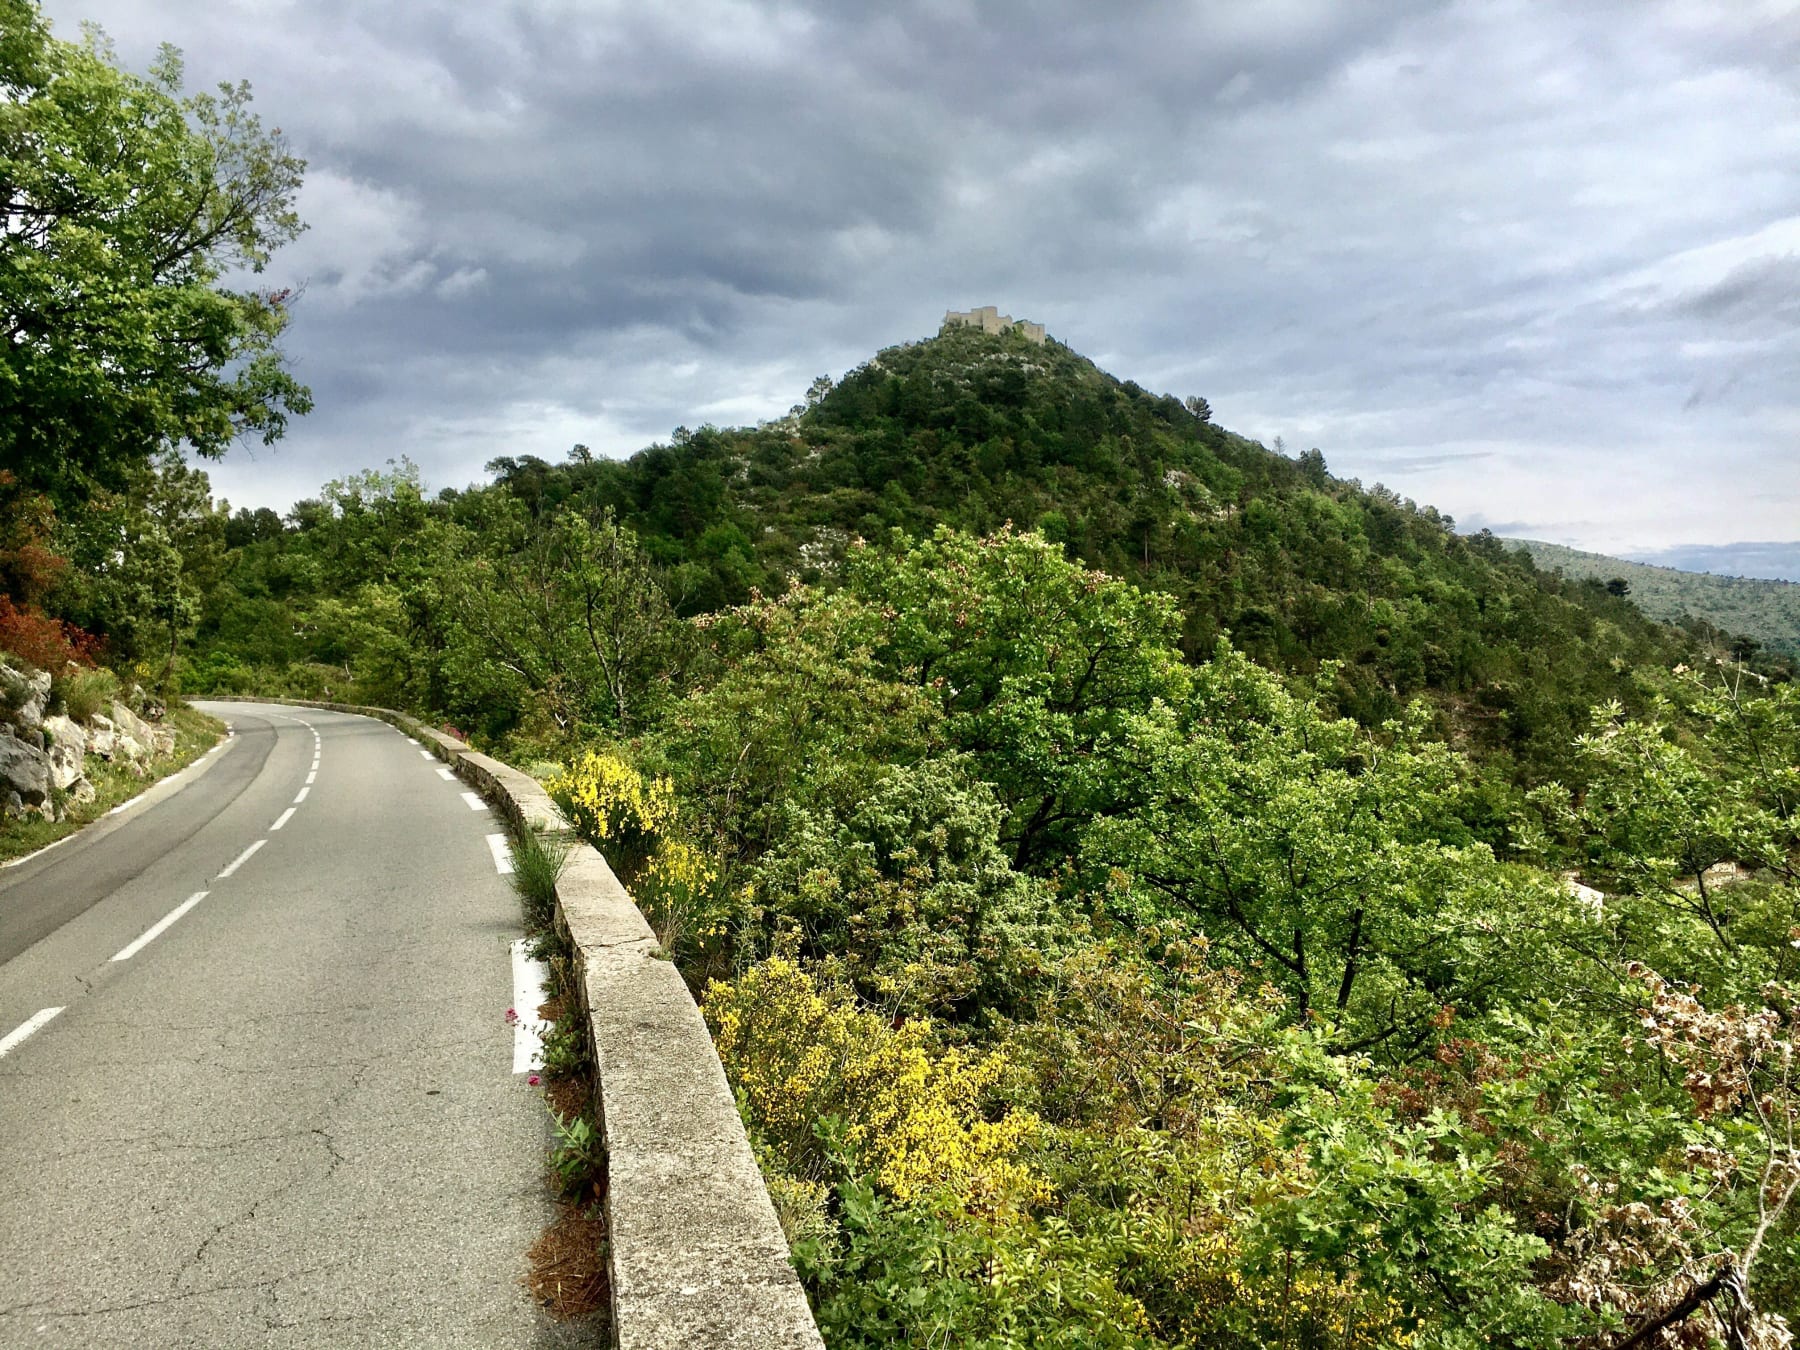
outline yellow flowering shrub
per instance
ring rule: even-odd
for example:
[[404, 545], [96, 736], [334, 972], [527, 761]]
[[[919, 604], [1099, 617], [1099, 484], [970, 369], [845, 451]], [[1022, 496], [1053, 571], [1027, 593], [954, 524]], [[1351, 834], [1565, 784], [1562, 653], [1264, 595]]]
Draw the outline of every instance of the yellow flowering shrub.
[[721, 867], [713, 857], [683, 838], [663, 837], [634, 883], [634, 892], [665, 949], [680, 957], [689, 971], [725, 961], [724, 947], [738, 920], [748, 908], [752, 892], [748, 885], [734, 888], [724, 884]]
[[672, 780], [665, 778], [646, 779], [638, 770], [616, 755], [605, 751], [588, 750], [568, 768], [545, 780], [545, 789], [563, 810], [574, 830], [598, 847], [609, 843], [634, 849], [664, 833], [675, 819], [677, 808]]
[[1004, 1073], [1001, 1059], [933, 1048], [929, 1026], [920, 1020], [894, 1027], [889, 1019], [860, 1005], [847, 989], [818, 981], [788, 954], [776, 954], [732, 981], [710, 984], [703, 1005], [728, 1075], [747, 1106], [752, 1127], [774, 1149], [792, 1176], [821, 1175], [827, 1161], [814, 1125], [827, 1115], [842, 1119], [844, 1137], [882, 1191], [902, 1202], [936, 1191], [949, 1192], [970, 1211], [997, 1212], [1041, 1196], [1043, 1183], [1016, 1155], [1039, 1127], [1036, 1116], [1016, 1109], [991, 1122], [982, 1115], [982, 1100]]

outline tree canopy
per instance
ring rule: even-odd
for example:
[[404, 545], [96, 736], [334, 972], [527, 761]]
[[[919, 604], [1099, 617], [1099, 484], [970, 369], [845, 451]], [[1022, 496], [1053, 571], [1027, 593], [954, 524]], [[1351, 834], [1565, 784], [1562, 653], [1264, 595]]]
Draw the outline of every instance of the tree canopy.
[[290, 292], [245, 284], [303, 227], [293, 207], [305, 164], [252, 112], [249, 84], [223, 84], [213, 93], [184, 93], [181, 54], [166, 45], [147, 78], [126, 72], [98, 29], [76, 44], [55, 38], [33, 0], [0, 0], [0, 455], [27, 488], [47, 492], [59, 503], [79, 499], [93, 487], [118, 488], [161, 449], [184, 443], [213, 458], [243, 434], [280, 438], [289, 416], [310, 409], [310, 392], [288, 372], [276, 343], [289, 318]]

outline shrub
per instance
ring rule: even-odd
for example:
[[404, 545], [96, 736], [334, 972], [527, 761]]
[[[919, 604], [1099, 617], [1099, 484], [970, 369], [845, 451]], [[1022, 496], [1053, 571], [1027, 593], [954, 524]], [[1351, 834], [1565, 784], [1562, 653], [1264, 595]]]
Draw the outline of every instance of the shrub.
[[30, 700], [31, 693], [30, 682], [23, 674], [7, 666], [0, 666], [0, 718], [9, 719]]
[[889, 769], [842, 817], [820, 811], [790, 810], [787, 835], [759, 862], [753, 876], [766, 913], [797, 925], [806, 935], [808, 953], [842, 957], [859, 993], [902, 1015], [951, 1012], [964, 1019], [978, 1009], [1005, 1005], [1023, 982], [1021, 969], [1034, 952], [1056, 945], [1064, 923], [1047, 884], [1015, 871], [997, 842], [1004, 814], [990, 787], [978, 780], [967, 756], [949, 755]]
[[567, 770], [548, 779], [544, 786], [578, 833], [597, 847], [617, 849], [621, 855], [617, 860], [628, 868], [643, 858], [651, 842], [673, 822], [676, 808], [672, 782], [666, 778], [645, 779], [632, 765], [612, 753], [588, 750]]
[[637, 880], [636, 895], [656, 929], [660, 944], [672, 954], [683, 954], [719, 946], [736, 916], [732, 893], [722, 883], [719, 867], [700, 849], [682, 839], [662, 839]]
[[56, 673], [72, 662], [79, 665], [91, 664], [100, 647], [100, 639], [71, 624], [48, 617], [32, 605], [16, 605], [10, 597], [0, 594], [0, 648], [14, 654], [36, 668]]
[[86, 670], [77, 668], [71, 670], [65, 667], [66, 673], [53, 681], [53, 694], [59, 697], [68, 716], [78, 723], [87, 724], [119, 694], [120, 687], [118, 679], [111, 671], [103, 669]]
[[746, 1104], [751, 1123], [792, 1177], [817, 1180], [831, 1170], [830, 1152], [816, 1126], [828, 1116], [842, 1120], [842, 1144], [882, 1191], [902, 1202], [942, 1190], [966, 1209], [994, 1213], [1026, 1202], [1040, 1192], [1040, 1181], [1016, 1156], [1039, 1126], [1030, 1112], [1006, 1111], [990, 1122], [983, 1112], [984, 1101], [1005, 1070], [1001, 1059], [934, 1047], [930, 1025], [918, 1020], [895, 1027], [889, 1019], [863, 1008], [842, 984], [820, 983], [790, 955], [777, 954], [730, 983], [714, 981], [705, 992], [704, 1009], [728, 1074]]

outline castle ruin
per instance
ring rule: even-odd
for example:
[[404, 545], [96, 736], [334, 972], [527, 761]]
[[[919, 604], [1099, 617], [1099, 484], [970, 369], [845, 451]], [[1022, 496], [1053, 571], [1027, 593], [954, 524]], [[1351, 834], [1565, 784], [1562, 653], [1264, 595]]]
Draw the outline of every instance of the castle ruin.
[[998, 334], [1009, 331], [1015, 331], [1040, 346], [1047, 339], [1044, 325], [1024, 320], [1014, 320], [1011, 316], [999, 314], [996, 306], [989, 305], [966, 311], [947, 311], [939, 332], [958, 327], [975, 327], [988, 334]]

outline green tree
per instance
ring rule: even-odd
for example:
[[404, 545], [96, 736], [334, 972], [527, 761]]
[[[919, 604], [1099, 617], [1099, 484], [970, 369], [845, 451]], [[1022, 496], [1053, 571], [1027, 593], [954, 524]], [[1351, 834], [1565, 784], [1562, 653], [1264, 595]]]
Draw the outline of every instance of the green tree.
[[58, 609], [75, 614], [84, 626], [108, 635], [113, 660], [121, 664], [136, 663], [138, 678], [164, 692], [171, 686], [183, 642], [194, 632], [202, 596], [218, 580], [224, 566], [225, 512], [214, 507], [206, 473], [185, 463], [178, 451], [163, 451], [152, 464], [133, 470], [123, 490], [103, 493], [67, 512], [62, 529], [74, 566], [58, 592]]
[[535, 520], [504, 504], [477, 540], [477, 548], [448, 582], [461, 635], [485, 659], [496, 662], [536, 696], [559, 728], [594, 722], [625, 733], [642, 728], [648, 703], [673, 669], [677, 633], [668, 600], [632, 532], [618, 525], [608, 512], [596, 524], [574, 510]]
[[47, 490], [59, 504], [78, 500], [95, 486], [116, 488], [164, 446], [185, 442], [203, 455], [217, 457], [240, 435], [259, 433], [266, 443], [282, 436], [289, 415], [310, 409], [310, 392], [289, 374], [275, 345], [289, 314], [287, 291], [231, 288], [227, 273], [262, 270], [272, 252], [303, 229], [292, 205], [305, 165], [251, 111], [248, 84], [221, 85], [216, 93], [183, 94], [180, 53], [165, 46], [148, 79], [127, 73], [97, 29], [80, 45], [55, 39], [33, 0], [0, 0], [0, 455], [28, 486]]
[[[1422, 711], [1375, 734], [1329, 714], [1223, 643], [1212, 661], [1195, 672], [1193, 696], [1181, 706], [1161, 704], [1128, 720], [1117, 757], [1121, 773], [1141, 779], [1141, 806], [1088, 826], [1084, 847], [1092, 862], [1133, 883], [1141, 920], [1176, 915], [1191, 919], [1236, 959], [1263, 967], [1302, 1017], [1321, 1016], [1343, 1029], [1339, 1046], [1374, 1047], [1402, 1059], [1430, 1040], [1432, 1021], [1446, 1005], [1475, 1006], [1524, 987], [1522, 941], [1546, 888], [1515, 884], [1485, 846], [1458, 839], [1459, 762], [1447, 747], [1427, 741]], [[1513, 917], [1507, 930], [1487, 917], [1505, 911]]]

